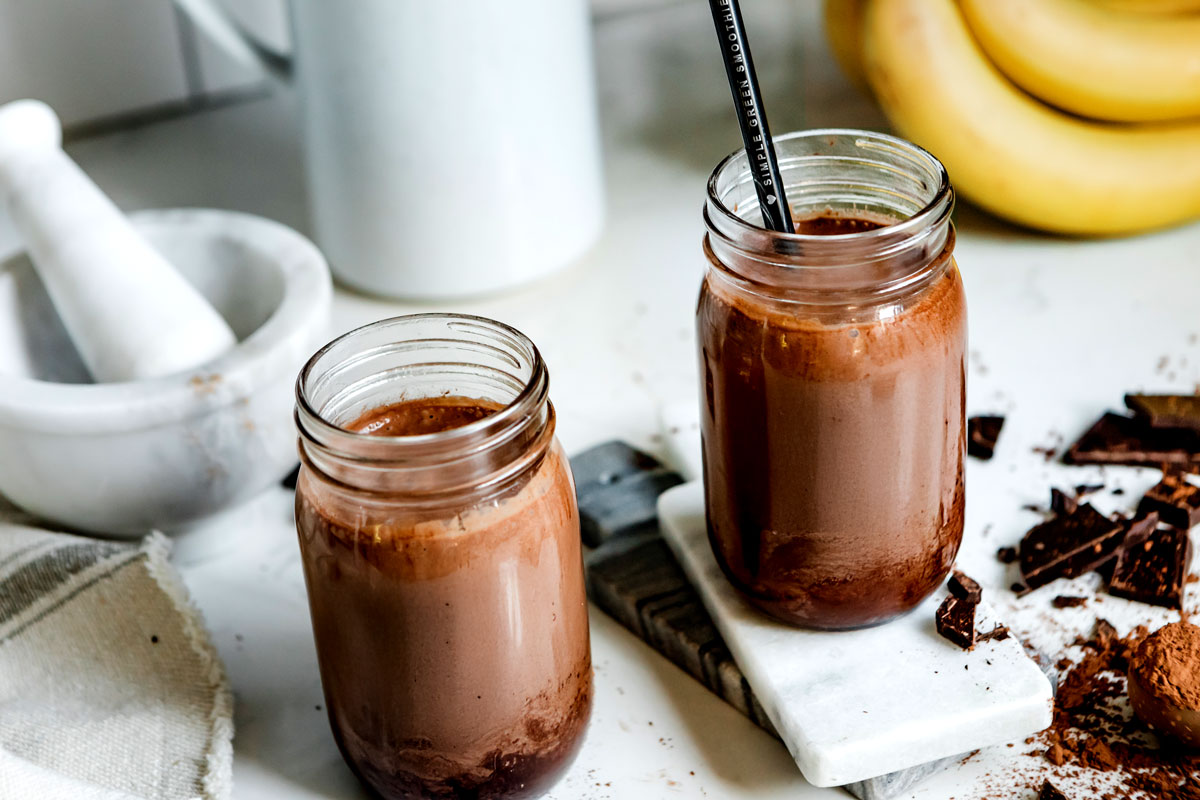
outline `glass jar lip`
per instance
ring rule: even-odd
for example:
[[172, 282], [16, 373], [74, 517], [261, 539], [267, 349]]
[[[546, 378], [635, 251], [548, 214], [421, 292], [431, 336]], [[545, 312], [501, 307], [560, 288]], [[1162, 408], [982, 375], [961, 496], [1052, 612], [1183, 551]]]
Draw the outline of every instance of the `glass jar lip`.
[[[368, 443], [375, 447], [402, 448], [411, 451], [440, 449], [462, 443], [478, 442], [481, 434], [488, 440], [495, 436], [503, 437], [506, 430], [533, 416], [548, 396], [548, 371], [540, 352], [531, 339], [510, 325], [482, 316], [442, 312], [429, 312], [391, 317], [365, 324], [338, 336], [314, 353], [301, 370], [296, 381], [297, 420], [302, 434], [317, 440], [326, 446], [334, 442]], [[326, 420], [309, 402], [306, 386], [320, 360], [343, 342], [372, 329], [439, 320], [472, 323], [507, 334], [527, 350], [531, 366], [529, 378], [513, 400], [494, 413], [456, 428], [425, 434], [388, 436], [351, 431]]]
[[899, 222], [870, 230], [841, 234], [811, 234], [779, 232], [748, 222], [727, 206], [719, 194], [718, 183], [724, 170], [737, 158], [747, 156], [744, 147], [733, 151], [719, 162], [707, 181], [707, 191], [710, 204], [733, 229], [748, 236], [768, 234], [777, 241], [810, 246], [830, 247], [842, 242], [866, 243], [915, 233], [937, 224], [940, 219], [949, 215], [953, 205], [953, 192], [945, 166], [930, 151], [899, 137], [879, 132], [848, 128], [822, 128], [794, 131], [773, 137], [775, 143], [805, 138], [818, 138], [824, 136], [853, 136], [857, 140], [867, 140], [879, 145], [887, 145], [924, 161], [936, 178], [938, 185], [931, 200], [918, 212]]

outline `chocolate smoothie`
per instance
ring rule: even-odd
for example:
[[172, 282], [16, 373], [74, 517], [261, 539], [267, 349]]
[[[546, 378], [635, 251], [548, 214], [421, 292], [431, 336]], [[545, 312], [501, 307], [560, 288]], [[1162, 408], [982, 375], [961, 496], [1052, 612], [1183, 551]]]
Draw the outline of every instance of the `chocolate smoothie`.
[[[756, 606], [785, 622], [815, 628], [846, 629], [879, 623], [913, 608], [945, 579], [957, 552], [963, 531], [963, 503], [965, 306], [961, 280], [952, 259], [952, 235], [925, 284], [906, 297], [879, 305], [850, 303], [833, 316], [800, 302], [786, 302], [742, 289], [715, 260], [700, 294], [698, 321], [704, 389], [702, 421], [708, 526], [714, 553], [731, 582]], [[797, 233], [824, 235], [855, 233], [880, 227], [888, 220], [827, 214], [797, 222]]]
[[[459, 500], [412, 507], [341, 491], [335, 484], [315, 478], [308, 466], [301, 472], [297, 492], [297, 518], [322, 679], [332, 727], [342, 753], [363, 780], [384, 798], [520, 798], [542, 794], [572, 760], [581, 742], [591, 706], [592, 679], [577, 507], [570, 473], [558, 444], [553, 440], [540, 460], [501, 494], [465, 504]], [[407, 436], [447, 431], [487, 417], [500, 408], [496, 404], [464, 397], [441, 397], [403, 402], [370, 411], [345, 428], [377, 436]]]

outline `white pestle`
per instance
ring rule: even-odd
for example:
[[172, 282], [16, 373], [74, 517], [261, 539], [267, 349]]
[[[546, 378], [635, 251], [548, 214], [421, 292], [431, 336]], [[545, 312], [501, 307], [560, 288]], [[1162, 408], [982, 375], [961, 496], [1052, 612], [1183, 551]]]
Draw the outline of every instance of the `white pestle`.
[[118, 208], [61, 148], [61, 124], [50, 106], [35, 100], [20, 100], [0, 106], [0, 196], [79, 354], [97, 382], [133, 381], [185, 371], [204, 364], [234, 347], [237, 339], [227, 323], [205, 298], [144, 240]]

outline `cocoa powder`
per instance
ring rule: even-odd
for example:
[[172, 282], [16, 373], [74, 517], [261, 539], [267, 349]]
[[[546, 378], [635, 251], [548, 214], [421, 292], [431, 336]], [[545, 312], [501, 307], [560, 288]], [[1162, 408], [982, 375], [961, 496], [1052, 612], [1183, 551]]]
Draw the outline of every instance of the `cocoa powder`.
[[1056, 767], [1075, 766], [1084, 780], [1089, 773], [1097, 775], [1091, 796], [1099, 800], [1123, 800], [1137, 796], [1168, 800], [1200, 800], [1200, 753], [1190, 752], [1166, 740], [1160, 742], [1146, 725], [1128, 712], [1125, 673], [1133, 653], [1149, 632], [1143, 626], [1121, 638], [1113, 626], [1101, 618], [1091, 639], [1080, 641], [1085, 653], [1077, 663], [1067, 665], [1059, 683], [1053, 725], [1035, 738], [1045, 749], [1034, 752]]
[[1200, 627], [1184, 622], [1168, 624], [1148, 637], [1142, 646], [1133, 654], [1130, 666], [1144, 687], [1152, 691], [1155, 696], [1175, 707], [1190, 710], [1200, 710]]

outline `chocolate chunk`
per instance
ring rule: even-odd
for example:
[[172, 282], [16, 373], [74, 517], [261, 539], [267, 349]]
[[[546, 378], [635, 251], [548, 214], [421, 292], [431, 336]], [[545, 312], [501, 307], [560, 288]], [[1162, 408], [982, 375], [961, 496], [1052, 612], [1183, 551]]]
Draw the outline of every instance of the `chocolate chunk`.
[[1051, 492], [1050, 509], [1057, 515], [1069, 515], [1075, 512], [1078, 508], [1078, 504], [1074, 497], [1068, 495], [1056, 488], [1052, 488]]
[[981, 587], [977, 582], [960, 571], [955, 570], [948, 583], [948, 590], [952, 596], [966, 600], [973, 604], [977, 604], [981, 599]]
[[1148, 491], [1139, 504], [1139, 515], [1155, 511], [1164, 523], [1187, 530], [1200, 523], [1200, 487], [1189, 482], [1181, 474], [1170, 472], [1163, 475], [1162, 480]]
[[1152, 428], [1185, 428], [1200, 432], [1200, 395], [1153, 395], [1125, 394], [1125, 404]]
[[1068, 800], [1066, 795], [1051, 784], [1048, 780], [1044, 780], [1038, 796], [1038, 800]]
[[1052, 601], [1053, 608], [1062, 609], [1084, 606], [1087, 602], [1087, 598], [1082, 596], [1078, 596], [1058, 595]]
[[1200, 432], [1182, 428], [1153, 428], [1143, 419], [1107, 413], [1070, 447], [1062, 459], [1067, 464], [1107, 464], [1160, 467], [1164, 463], [1183, 467], [1200, 465]]
[[298, 478], [300, 467], [298, 464], [293, 470], [280, 481], [281, 485], [285, 488], [295, 490]]
[[1060, 577], [1073, 578], [1096, 569], [1115, 556], [1124, 532], [1122, 525], [1103, 516], [1089, 504], [1084, 504], [1068, 515], [1056, 517], [1031, 529], [1021, 542], [1019, 556], [1022, 576], [1029, 589], [1036, 589]]
[[944, 600], [936, 611], [936, 626], [938, 634], [964, 649], [971, 649], [975, 642], [975, 631], [974, 627], [976, 607], [976, 603], [969, 600], [951, 595]]
[[997, 550], [997, 559], [1003, 563], [1008, 564], [1015, 563], [1018, 559], [1018, 552], [1016, 548], [1012, 547], [1002, 547]]
[[1081, 484], [1074, 487], [1075, 497], [1080, 498], [1104, 489], [1104, 484]]
[[968, 455], [983, 460], [989, 460], [993, 457], [998, 438], [1005, 421], [1003, 416], [985, 416], [972, 417], [968, 419]]
[[[1109, 594], [1145, 603], [1178, 609], [1182, 607], [1183, 589], [1191, 553], [1188, 532], [1175, 527], [1157, 528], [1140, 520], [1135, 522], [1124, 542], [1109, 586]], [[1145, 521], [1156, 519], [1153, 511]]]

